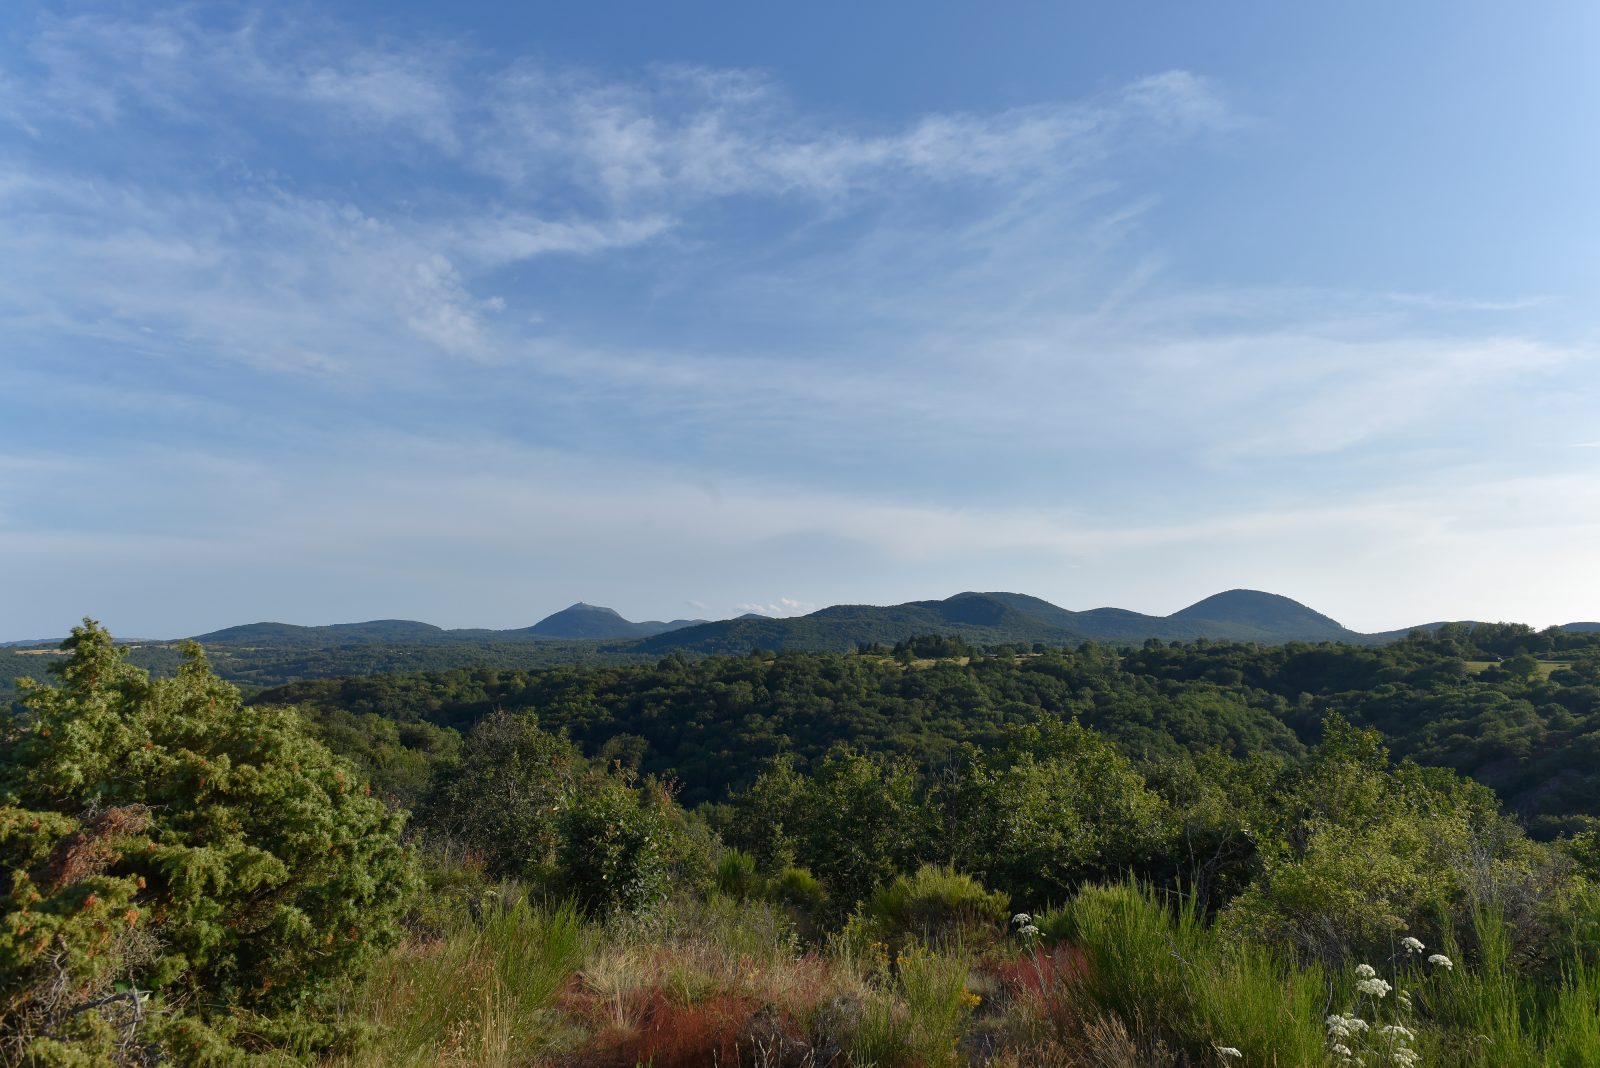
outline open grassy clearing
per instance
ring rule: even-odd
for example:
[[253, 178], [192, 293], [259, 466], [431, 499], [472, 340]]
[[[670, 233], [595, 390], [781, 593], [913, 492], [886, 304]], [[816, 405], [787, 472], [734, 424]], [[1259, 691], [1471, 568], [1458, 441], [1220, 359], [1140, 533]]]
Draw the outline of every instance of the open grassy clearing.
[[[1546, 680], [1555, 671], [1571, 665], [1572, 661], [1558, 660], [1539, 660], [1536, 670], [1537, 676]], [[1463, 662], [1467, 671], [1475, 675], [1480, 674], [1491, 668], [1500, 666], [1499, 662], [1476, 660], [1468, 660]]]

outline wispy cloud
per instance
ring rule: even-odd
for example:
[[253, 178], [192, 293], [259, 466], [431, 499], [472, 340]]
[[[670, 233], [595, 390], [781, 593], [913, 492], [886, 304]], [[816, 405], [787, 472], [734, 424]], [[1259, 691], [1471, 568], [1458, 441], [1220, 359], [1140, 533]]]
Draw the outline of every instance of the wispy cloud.
[[1552, 304], [1553, 298], [1543, 295], [1536, 295], [1503, 300], [1484, 300], [1425, 293], [1406, 293], [1392, 292], [1385, 295], [1387, 299], [1395, 303], [1435, 310], [1479, 312], [1508, 312], [1523, 311]]
[[1174, 71], [1147, 78], [1091, 101], [1062, 105], [1041, 105], [989, 114], [928, 114], [898, 131], [850, 131], [793, 108], [774, 84], [754, 73], [668, 67], [641, 84], [598, 84], [586, 78], [523, 67], [500, 78], [491, 111], [493, 122], [481, 158], [494, 172], [517, 184], [544, 180], [550, 165], [571, 169], [577, 182], [598, 184], [615, 203], [760, 194], [833, 200], [874, 191], [903, 190], [906, 182], [1018, 182], [1092, 163], [1133, 132], [1173, 135], [1226, 127], [1233, 119], [1210, 83], [1188, 72]]
[[[82, 16], [45, 24], [8, 80], [8, 109], [33, 148], [0, 174], [0, 203], [15, 222], [0, 232], [0, 250], [14, 271], [0, 275], [0, 312], [27, 326], [68, 331], [119, 344], [319, 373], [350, 374], [375, 361], [382, 371], [435, 354], [492, 361], [508, 359], [529, 336], [519, 325], [544, 314], [524, 305], [503, 318], [497, 271], [543, 256], [615, 253], [681, 232], [685, 250], [696, 248], [695, 205], [731, 197], [801, 198], [825, 213], [890, 195], [902, 203], [916, 183], [1017, 187], [1046, 180], [1056, 189], [1130, 139], [1177, 136], [1227, 126], [1230, 113], [1207, 81], [1182, 71], [1156, 75], [1092, 99], [997, 112], [924, 115], [897, 129], [857, 130], [795, 106], [769, 78], [754, 72], [662, 66], [628, 80], [520, 62], [498, 72], [463, 62], [464, 49], [417, 43], [355, 44], [337, 24], [302, 23], [262, 13], [220, 22], [180, 8], [136, 20]], [[282, 171], [298, 156], [349, 152], [353, 137], [373, 159], [406, 159], [407, 144], [432, 154], [430, 162], [410, 160], [401, 199], [380, 179], [360, 196]], [[142, 169], [122, 168], [123, 156], [71, 169], [49, 161], [54, 140], [81, 142], [83, 125], [124, 132], [172, 130], [140, 144], [167, 147]], [[505, 182], [484, 199], [459, 192], [471, 174], [492, 174]]]

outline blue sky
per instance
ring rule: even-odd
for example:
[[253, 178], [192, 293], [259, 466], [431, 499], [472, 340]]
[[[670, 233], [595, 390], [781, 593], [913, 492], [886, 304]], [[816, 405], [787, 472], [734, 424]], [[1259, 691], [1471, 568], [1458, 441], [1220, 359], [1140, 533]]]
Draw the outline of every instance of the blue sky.
[[127, 635], [168, 636], [261, 619], [316, 623], [399, 616], [449, 625], [521, 626], [581, 598], [639, 618], [799, 612], [835, 602], [888, 603], [973, 589], [1023, 590], [1076, 609], [1112, 604], [1161, 614], [1231, 586], [1281, 591], [1364, 630], [1450, 617], [1556, 622], [1600, 617], [1600, 9], [1589, 3], [1505, 4], [348, 4], [235, 6], [12, 2], [0, 27], [0, 639], [52, 635], [87, 612]]

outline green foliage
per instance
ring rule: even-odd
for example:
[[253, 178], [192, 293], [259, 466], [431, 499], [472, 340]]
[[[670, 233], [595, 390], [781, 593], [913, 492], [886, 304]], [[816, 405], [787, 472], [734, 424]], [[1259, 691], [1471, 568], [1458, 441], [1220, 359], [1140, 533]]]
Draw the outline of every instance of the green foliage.
[[1002, 930], [1009, 912], [1009, 899], [1005, 893], [987, 891], [978, 881], [951, 868], [923, 864], [913, 875], [902, 875], [873, 894], [866, 909], [883, 941], [894, 947], [913, 940], [931, 944], [973, 944], [994, 939]]
[[589, 769], [586, 761], [565, 737], [542, 730], [534, 716], [497, 712], [483, 719], [464, 740], [458, 760], [443, 765], [420, 808], [420, 819], [432, 836], [480, 858], [491, 877], [521, 879], [535, 884], [553, 878], [563, 837], [563, 822]]
[[790, 761], [781, 757], [748, 791], [735, 799], [733, 818], [721, 829], [730, 843], [751, 853], [767, 868], [778, 868], [796, 860], [822, 879], [837, 904], [847, 906], [865, 898], [876, 887], [912, 865], [927, 841], [924, 811], [917, 799], [918, 778], [908, 765], [837, 748], [825, 758], [812, 776], [801, 775]]
[[589, 912], [636, 911], [659, 901], [674, 882], [696, 887], [709, 876], [711, 844], [706, 833], [677, 806], [666, 789], [652, 780], [637, 785], [631, 770], [596, 768], [586, 761], [566, 737], [542, 730], [533, 715], [496, 712], [482, 720], [465, 739], [458, 760], [441, 766], [421, 808], [421, 824], [434, 850], [469, 858], [494, 879], [516, 879], [575, 900]]
[[372, 1024], [373, 1042], [339, 1062], [345, 1065], [381, 1068], [459, 1063], [504, 1065], [523, 1064], [529, 1055], [548, 1050], [559, 1029], [553, 1026], [552, 1003], [591, 945], [593, 938], [572, 906], [535, 907], [508, 887], [501, 890], [500, 903], [483, 911], [478, 921], [469, 920], [463, 911], [437, 940], [405, 947], [381, 963], [355, 993], [352, 1007]]
[[337, 711], [358, 717], [369, 714], [463, 730], [497, 709], [533, 712], [547, 729], [567, 732], [586, 754], [621, 758], [644, 774], [681, 781], [688, 806], [721, 799], [749, 787], [756, 771], [774, 756], [788, 755], [802, 772], [816, 768], [836, 744], [907, 759], [919, 767], [936, 768], [959, 756], [965, 744], [985, 749], [1003, 746], [1019, 726], [1041, 727], [1076, 717], [1086, 726], [1102, 731], [1132, 757], [1176, 757], [1192, 748], [1220, 747], [1300, 756], [1305, 748], [1283, 720], [1291, 706], [1274, 695], [1241, 687], [1228, 690], [1210, 682], [1168, 683], [1121, 671], [1116, 656], [1090, 649], [1017, 658], [1009, 654], [909, 668], [878, 656], [807, 653], [719, 658], [692, 663], [671, 657], [652, 666], [488, 672], [474, 671], [295, 684], [263, 695], [260, 700], [301, 704], [317, 719]]
[[439, 727], [425, 721], [399, 721], [368, 712], [360, 715], [342, 710], [310, 710], [310, 725], [315, 736], [329, 748], [354, 763], [375, 794], [397, 809], [414, 809], [427, 793], [434, 767], [456, 759], [462, 739], [455, 729]]
[[1493, 900], [1517, 911], [1520, 925], [1529, 932], [1538, 925], [1541, 903], [1564, 892], [1565, 877], [1548, 851], [1536, 849], [1495, 812], [1492, 798], [1454, 779], [1407, 765], [1393, 768], [1375, 730], [1359, 730], [1338, 716], [1330, 716], [1314, 760], [1284, 783], [1262, 842], [1262, 871], [1256, 881], [1229, 906], [1224, 918], [1230, 928], [1260, 941], [1291, 943], [1303, 952], [1329, 963], [1373, 952], [1392, 943], [1415, 924], [1449, 924], [1476, 901]]
[[[0, 874], [4, 908], [0, 938], [0, 1050], [65, 1063], [69, 1054], [112, 1062], [116, 1046], [233, 1050], [240, 1018], [253, 1016], [256, 1046], [283, 1021], [301, 1019], [281, 1040], [294, 1045], [325, 1039], [311, 1019], [323, 995], [367, 966], [394, 941], [413, 883], [411, 860], [398, 841], [401, 820], [372, 797], [353, 769], [311, 738], [292, 709], [243, 707], [238, 690], [214, 677], [196, 647], [174, 679], [153, 680], [127, 664], [105, 630], [87, 620], [65, 645], [70, 654], [56, 666], [59, 687], [24, 686], [25, 715], [8, 725], [0, 750]], [[150, 994], [154, 1018], [148, 1025], [140, 1003]]]
[[1000, 754], [972, 754], [968, 768], [945, 779], [936, 798], [943, 838], [953, 863], [1004, 889], [1024, 905], [1063, 899], [1081, 882], [1147, 866], [1153, 856], [1165, 852], [1172, 832], [1167, 808], [1131, 764], [1101, 737], [1073, 722], [1020, 730]]
[[961, 953], [935, 953], [923, 946], [909, 947], [894, 960], [884, 987], [873, 991], [864, 1004], [857, 1025], [849, 1036], [848, 1046], [853, 1063], [888, 1068], [945, 1068], [962, 1062], [958, 1049], [964, 1024], [979, 1001], [967, 989], [969, 960]]
[[1199, 1063], [1215, 1063], [1218, 1046], [1241, 1050], [1244, 1064], [1316, 1064], [1322, 1059], [1323, 1033], [1320, 1010], [1327, 992], [1319, 966], [1299, 967], [1291, 958], [1268, 947], [1231, 942], [1206, 923], [1191, 899], [1164, 905], [1150, 888], [1135, 883], [1085, 888], [1059, 917], [1045, 919], [1046, 926], [1081, 949], [1089, 962], [1079, 993], [1092, 1011], [1111, 1015], [1136, 1031], [1146, 1047], [1156, 1042], [1187, 1051]]
[[1419, 1003], [1436, 1026], [1431, 1062], [1463, 1068], [1520, 1063], [1541, 1068], [1600, 1065], [1600, 973], [1580, 955], [1565, 960], [1552, 983], [1531, 982], [1516, 967], [1515, 933], [1496, 906], [1481, 906], [1472, 910], [1469, 948], [1449, 938], [1444, 945], [1456, 965], [1450, 969], [1430, 968], [1415, 979]]
[[738, 849], [727, 849], [717, 864], [715, 878], [718, 891], [737, 900], [744, 900], [760, 894], [763, 888], [755, 857]]
[[634, 791], [623, 781], [600, 781], [578, 794], [563, 815], [555, 885], [592, 913], [644, 911], [665, 898], [671, 884], [672, 840], [670, 800], [658, 790]]
[[772, 882], [769, 892], [775, 900], [796, 910], [809, 917], [820, 916], [827, 907], [829, 898], [825, 887], [807, 868], [790, 866], [783, 869]]
[[[1272, 647], [1210, 641], [1179, 645], [1154, 642], [1118, 653], [1098, 646], [991, 655], [906, 667], [878, 654], [792, 653], [689, 660], [673, 656], [652, 665], [514, 670], [464, 669], [436, 674], [302, 683], [260, 696], [267, 703], [304, 703], [319, 722], [340, 713], [464, 729], [496, 708], [534, 711], [550, 729], [566, 729], [584, 752], [684, 783], [684, 802], [694, 806], [746, 788], [765, 759], [788, 753], [801, 771], [811, 768], [837, 743], [908, 758], [924, 770], [945, 766], [968, 744], [992, 750], [1016, 727], [1079, 719], [1138, 762], [1169, 762], [1204, 752], [1299, 760], [1320, 735], [1324, 713], [1336, 709], [1358, 725], [1379, 727], [1398, 757], [1461, 771], [1490, 786], [1543, 838], [1579, 831], [1582, 816], [1600, 814], [1600, 636], [1486, 626], [1412, 637], [1383, 647], [1293, 643]], [[1462, 657], [1491, 655], [1480, 646], [1558, 658], [1558, 669], [1526, 678], [1469, 672]], [[369, 746], [351, 738], [347, 752], [360, 761], [391, 743], [378, 737]]]

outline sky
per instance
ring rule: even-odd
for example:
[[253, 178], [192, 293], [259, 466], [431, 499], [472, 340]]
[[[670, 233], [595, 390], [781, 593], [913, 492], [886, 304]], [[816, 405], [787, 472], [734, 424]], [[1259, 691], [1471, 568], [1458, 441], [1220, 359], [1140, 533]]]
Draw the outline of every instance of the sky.
[[1582, 0], [1522, 6], [1459, 0], [1411, 3], [540, 3], [96, 4], [12, 0], [0, 10], [0, 640], [57, 636], [86, 614], [128, 637], [173, 637], [261, 619], [308, 624], [404, 617], [449, 626], [521, 627], [580, 599], [637, 619], [804, 613], [832, 603], [895, 603], [976, 589], [1026, 592], [1075, 610], [1107, 605], [1163, 614], [1230, 587], [1273, 590], [1366, 631], [1460, 617], [1548, 625], [1600, 616], [1600, 7]]

